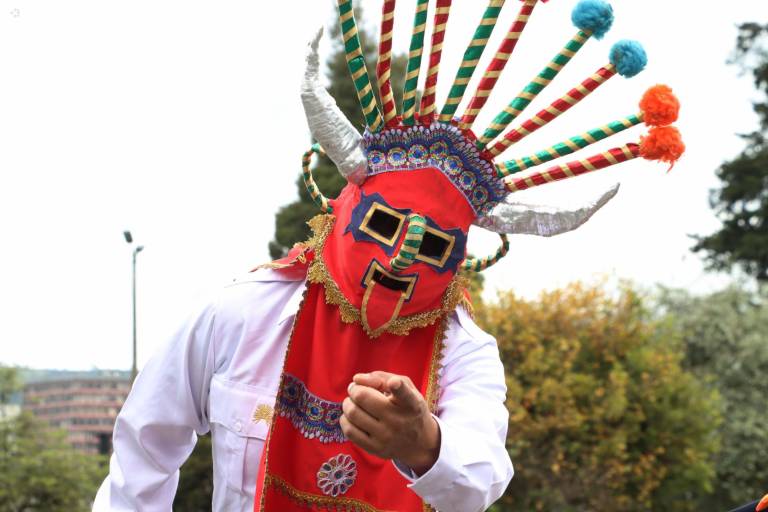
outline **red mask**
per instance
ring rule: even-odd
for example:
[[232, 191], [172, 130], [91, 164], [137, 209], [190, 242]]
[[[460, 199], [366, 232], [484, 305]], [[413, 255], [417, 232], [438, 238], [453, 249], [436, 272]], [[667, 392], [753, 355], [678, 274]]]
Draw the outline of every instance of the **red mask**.
[[[461, 136], [459, 130], [425, 134], [421, 126], [407, 131], [396, 130], [400, 140], [393, 144], [386, 133], [379, 135], [366, 134], [365, 145], [369, 162], [368, 177], [360, 186], [348, 184], [337, 199], [330, 202], [337, 220], [321, 251], [324, 263], [342, 295], [360, 312], [363, 327], [370, 336], [378, 336], [399, 319], [441, 309], [443, 298], [464, 258], [468, 228], [479, 212], [492, 206], [495, 199], [503, 194], [491, 166], [466, 144], [461, 148], [449, 138]], [[425, 219], [423, 239], [415, 249], [416, 255], [413, 263], [403, 269], [393, 268], [392, 261], [402, 248], [408, 250], [409, 217], [413, 214]]]

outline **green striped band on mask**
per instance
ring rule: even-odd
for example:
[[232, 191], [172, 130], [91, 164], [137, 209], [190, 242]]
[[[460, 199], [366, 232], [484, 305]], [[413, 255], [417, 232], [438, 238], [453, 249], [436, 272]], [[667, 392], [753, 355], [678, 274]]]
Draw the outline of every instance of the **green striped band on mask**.
[[325, 154], [320, 145], [316, 143], [311, 146], [311, 149], [305, 152], [302, 157], [302, 175], [305, 186], [312, 199], [324, 213], [332, 213], [333, 209], [328, 200], [319, 190], [314, 180], [310, 167], [311, 159], [313, 154], [323, 155]]
[[493, 256], [482, 258], [475, 258], [471, 257], [467, 258], [461, 263], [460, 268], [465, 271], [470, 271], [479, 272], [488, 268], [496, 263], [508, 253], [510, 246], [507, 234], [499, 234], [502, 241], [502, 244]]
[[397, 272], [401, 272], [411, 266], [415, 260], [419, 252], [426, 229], [426, 219], [416, 214], [410, 214], [407, 219], [408, 223], [408, 227], [402, 244], [397, 254], [390, 260], [390, 264], [393, 271]]

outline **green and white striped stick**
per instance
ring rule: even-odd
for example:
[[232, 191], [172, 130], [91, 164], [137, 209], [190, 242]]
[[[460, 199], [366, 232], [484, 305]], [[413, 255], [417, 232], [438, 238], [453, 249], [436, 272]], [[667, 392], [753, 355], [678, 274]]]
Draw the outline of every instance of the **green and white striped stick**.
[[498, 176], [502, 178], [555, 159], [575, 152], [603, 139], [642, 123], [644, 115], [640, 112], [588, 131], [580, 135], [575, 136], [529, 156], [501, 163], [496, 166]]
[[338, 0], [339, 16], [347, 63], [368, 128], [373, 132], [379, 131], [383, 125], [381, 115], [364, 60], [362, 52], [351, 0]]
[[478, 149], [483, 150], [516, 118], [520, 115], [527, 106], [543, 91], [562, 69], [583, 46], [592, 35], [589, 31], [579, 30], [534, 79], [529, 82], [504, 110], [495, 117], [491, 124], [477, 141]]
[[319, 190], [314, 180], [310, 167], [312, 154], [317, 154], [321, 156], [326, 155], [319, 144], [316, 143], [311, 146], [310, 150], [306, 151], [302, 157], [302, 177], [306, 188], [315, 204], [325, 213], [332, 213], [333, 209], [328, 200]]
[[508, 253], [510, 246], [508, 238], [506, 234], [499, 234], [502, 241], [502, 244], [493, 256], [482, 258], [474, 258], [470, 257], [465, 259], [460, 266], [461, 270], [478, 272], [482, 271], [495, 264]]
[[439, 120], [446, 123], [451, 121], [465, 93], [467, 87], [482, 55], [495, 26], [500, 12], [506, 0], [490, 0], [471, 41], [466, 50], [450, 91], [445, 105], [440, 113]]
[[415, 121], [414, 116], [416, 111], [417, 103], [416, 99], [418, 82], [421, 66], [424, 42], [424, 34], [427, 20], [429, 0], [418, 0], [417, 3], [407, 65], [403, 96], [403, 113], [402, 124], [412, 126]]

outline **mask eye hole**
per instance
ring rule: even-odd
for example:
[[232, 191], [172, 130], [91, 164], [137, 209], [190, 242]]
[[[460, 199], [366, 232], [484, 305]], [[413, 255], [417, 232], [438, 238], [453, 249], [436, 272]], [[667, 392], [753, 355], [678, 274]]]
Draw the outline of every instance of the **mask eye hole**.
[[428, 227], [425, 233], [416, 259], [437, 266], [442, 267], [449, 257], [453, 249], [455, 242], [455, 237]]
[[377, 240], [387, 245], [392, 246], [396, 241], [399, 235], [405, 220], [405, 215], [402, 214], [378, 203], [374, 203], [369, 210], [360, 226], [360, 230]]

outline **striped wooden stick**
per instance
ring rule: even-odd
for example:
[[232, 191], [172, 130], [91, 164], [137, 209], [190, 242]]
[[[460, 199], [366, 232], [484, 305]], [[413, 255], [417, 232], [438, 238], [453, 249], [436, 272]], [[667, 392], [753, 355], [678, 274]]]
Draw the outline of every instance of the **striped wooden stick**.
[[640, 155], [640, 146], [635, 143], [630, 143], [623, 146], [611, 149], [583, 160], [578, 160], [562, 164], [530, 175], [512, 178], [505, 180], [505, 186], [510, 193], [584, 174], [604, 168], [636, 158]]
[[468, 257], [461, 263], [460, 267], [462, 270], [480, 272], [495, 264], [508, 253], [510, 246], [508, 238], [506, 234], [499, 234], [502, 241], [502, 244], [493, 256], [482, 258], [476, 258]]
[[468, 84], [487, 45], [489, 39], [494, 29], [500, 12], [506, 0], [490, 0], [488, 5], [476, 30], [471, 41], [466, 50], [450, 91], [445, 105], [440, 113], [439, 120], [446, 123], [451, 121], [464, 95]]
[[409, 51], [403, 96], [403, 125], [413, 126], [414, 122], [414, 117], [416, 109], [416, 99], [418, 82], [421, 66], [424, 38], [424, 32], [426, 27], [427, 15], [429, 0], [418, 0], [414, 20], [414, 24]]
[[525, 0], [516, 18], [499, 47], [494, 57], [485, 72], [477, 88], [475, 93], [462, 117], [460, 127], [464, 129], [470, 129], [478, 115], [484, 106], [500, 75], [507, 63], [536, 5], [538, 0]]
[[425, 88], [421, 103], [420, 115], [429, 121], [434, 114], [435, 110], [435, 97], [441, 56], [446, 27], [450, 11], [452, 0], [437, 0], [434, 18], [434, 26], [432, 36], [429, 63], [425, 85]]
[[313, 144], [309, 150], [302, 155], [302, 175], [305, 186], [315, 204], [325, 213], [332, 213], [333, 209], [328, 200], [319, 190], [315, 182], [310, 168], [311, 158], [315, 153], [321, 156], [325, 155], [325, 153], [322, 149], [319, 144]]
[[609, 64], [600, 68], [591, 76], [569, 91], [563, 96], [517, 127], [510, 130], [489, 151], [493, 156], [497, 156], [517, 142], [552, 121], [578, 103], [617, 73], [614, 64]]
[[591, 32], [579, 30], [576, 34], [544, 68], [512, 101], [503, 111], [496, 116], [491, 124], [477, 141], [478, 149], [482, 150], [518, 116], [557, 75], [562, 69], [583, 46], [591, 36]]
[[338, 0], [338, 5], [342, 35], [345, 49], [345, 55], [347, 63], [368, 128], [374, 132], [380, 131], [382, 125], [382, 121], [376, 98], [373, 91], [361, 48], [351, 0]]
[[529, 168], [575, 152], [605, 138], [642, 123], [645, 115], [641, 112], [591, 130], [549, 147], [532, 155], [517, 159], [504, 162], [496, 166], [499, 177], [503, 177], [520, 172]]
[[391, 85], [391, 68], [392, 46], [393, 24], [394, 12], [396, 0], [384, 0], [382, 11], [382, 17], [380, 35], [379, 52], [377, 66], [377, 83], [382, 104], [384, 120], [385, 124], [389, 124], [397, 115], [396, 107]]

